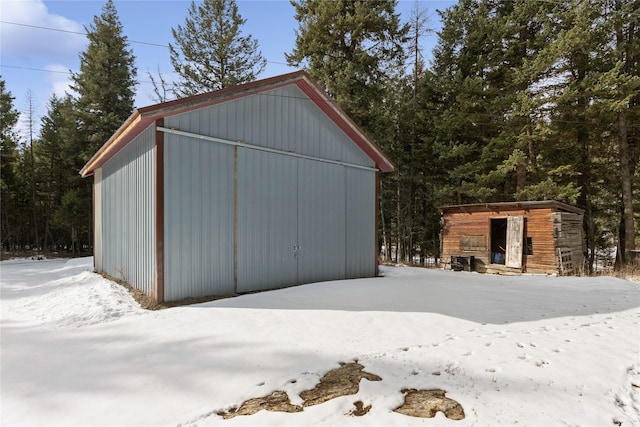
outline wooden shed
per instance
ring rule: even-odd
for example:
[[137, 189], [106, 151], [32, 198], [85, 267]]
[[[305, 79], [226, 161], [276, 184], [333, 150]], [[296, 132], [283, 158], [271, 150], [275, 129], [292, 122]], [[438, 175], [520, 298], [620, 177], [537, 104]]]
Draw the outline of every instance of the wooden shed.
[[94, 269], [125, 281], [160, 302], [215, 295], [225, 295], [271, 289], [320, 281], [375, 276], [377, 267], [377, 173], [393, 170], [393, 164], [306, 73], [302, 71], [137, 109], [81, 170], [82, 177], [94, 176]]
[[442, 208], [442, 258], [450, 269], [496, 273], [515, 272], [575, 274], [582, 270], [584, 261], [583, 210], [557, 201], [524, 201], [446, 206]]

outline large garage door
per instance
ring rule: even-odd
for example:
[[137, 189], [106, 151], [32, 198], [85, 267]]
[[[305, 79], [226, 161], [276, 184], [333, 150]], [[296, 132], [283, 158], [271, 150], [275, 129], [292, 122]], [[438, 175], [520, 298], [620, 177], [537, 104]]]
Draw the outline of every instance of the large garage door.
[[299, 164], [298, 177], [298, 238], [299, 252], [298, 277], [299, 283], [308, 283], [326, 280], [341, 279], [346, 277], [346, 219], [345, 166], [316, 161], [301, 159]]
[[346, 278], [346, 213], [345, 166], [244, 148], [238, 148], [237, 171], [238, 224], [237, 237], [237, 292], [244, 292], [269, 289], [319, 281]]
[[297, 248], [297, 159], [293, 157], [261, 151], [239, 148], [237, 162], [238, 177], [237, 194], [238, 199], [237, 278], [237, 292], [243, 292], [270, 289], [298, 284], [296, 252]]

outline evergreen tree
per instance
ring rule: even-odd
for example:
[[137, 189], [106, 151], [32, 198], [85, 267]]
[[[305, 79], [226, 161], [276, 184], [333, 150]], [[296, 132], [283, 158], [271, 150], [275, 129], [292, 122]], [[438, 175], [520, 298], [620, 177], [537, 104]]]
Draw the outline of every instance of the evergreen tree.
[[[89, 42], [87, 49], [80, 54], [80, 71], [72, 76], [73, 83], [72, 88], [78, 95], [74, 107], [74, 116], [68, 119], [73, 122], [67, 135], [69, 145], [67, 152], [70, 168], [75, 172], [75, 177], [68, 185], [67, 191], [69, 195], [66, 199], [73, 208], [74, 214], [81, 218], [81, 225], [76, 224], [77, 219], [65, 223], [72, 241], [82, 245], [91, 245], [91, 231], [92, 193], [90, 180], [82, 180], [77, 173], [82, 167], [112, 135], [129, 116], [133, 111], [135, 79], [137, 71], [134, 65], [135, 58], [132, 51], [128, 49], [128, 43], [112, 0], [107, 0], [100, 16], [95, 16], [93, 23], [87, 31]], [[58, 218], [69, 218], [64, 215], [58, 215]]]
[[54, 95], [49, 100], [47, 115], [42, 118], [41, 123], [40, 133], [35, 145], [36, 178], [39, 183], [39, 190], [38, 197], [41, 208], [43, 231], [42, 246], [45, 253], [53, 246], [63, 246], [65, 241], [64, 231], [55, 223], [54, 218], [55, 212], [61, 209], [63, 195], [71, 183], [77, 180], [77, 172], [70, 164], [66, 155], [69, 151], [68, 141], [69, 127], [68, 119], [71, 115], [73, 106], [72, 99], [68, 95], [62, 99]]
[[371, 134], [384, 133], [379, 127], [379, 114], [384, 105], [390, 78], [401, 70], [405, 57], [403, 47], [409, 27], [401, 24], [399, 15], [395, 11], [397, 0], [358, 0], [352, 1], [292, 0], [299, 28], [296, 32], [296, 45], [292, 52], [286, 55], [289, 65], [305, 68], [352, 119]]
[[[618, 158], [620, 174], [622, 212], [619, 229], [617, 260], [619, 264], [633, 263], [632, 252], [635, 248], [636, 231], [640, 232], [640, 227], [635, 225], [634, 214], [640, 209], [639, 196], [633, 193], [640, 191], [640, 177], [636, 176], [640, 159], [640, 31], [640, 5], [636, 2], [623, 2], [619, 0], [608, 1], [611, 18], [607, 22], [612, 25], [611, 33], [615, 34], [614, 43], [609, 44], [608, 58], [611, 64], [610, 71], [602, 76], [600, 87], [613, 89], [603, 103], [605, 107], [615, 115], [615, 134], [618, 144]], [[638, 203], [638, 207], [634, 206], [634, 200]]]
[[[299, 27], [296, 33], [296, 45], [291, 53], [285, 54], [289, 65], [305, 68], [347, 114], [395, 160], [395, 156], [401, 153], [401, 143], [397, 141], [398, 106], [402, 95], [398, 83], [403, 72], [405, 57], [404, 47], [409, 29], [408, 25], [402, 25], [399, 16], [395, 11], [397, 0], [358, 0], [354, 1], [292, 0]], [[396, 173], [382, 175], [380, 186], [380, 225], [383, 245], [389, 257], [392, 244], [402, 251], [406, 246], [401, 235], [411, 232], [398, 221], [402, 217], [398, 193], [398, 169]], [[396, 253], [396, 257], [404, 258], [404, 252]]]
[[180, 25], [171, 31], [176, 45], [169, 44], [171, 62], [180, 79], [175, 85], [174, 91], [177, 96], [188, 96], [248, 82], [255, 80], [265, 68], [266, 62], [259, 50], [258, 42], [249, 35], [242, 35], [242, 27], [246, 22], [239, 13], [235, 0], [205, 0], [198, 6], [192, 1], [184, 27]]
[[98, 150], [133, 111], [137, 69], [134, 64], [135, 58], [128, 46], [127, 38], [123, 33], [123, 28], [119, 20], [113, 0], [107, 0], [100, 16], [95, 16], [93, 23], [87, 31], [89, 43], [86, 51], [80, 54], [80, 71], [72, 76], [73, 83], [72, 88], [78, 95], [75, 107], [78, 114], [78, 124], [84, 145], [80, 150], [81, 154], [80, 162], [86, 161]]
[[19, 113], [15, 108], [13, 102], [15, 98], [6, 89], [5, 81], [0, 78], [0, 216], [0, 234], [2, 248], [9, 250], [14, 248], [17, 243], [17, 232], [19, 215], [16, 204], [16, 188], [17, 184], [16, 170], [18, 159], [18, 150], [19, 138], [14, 129], [19, 117]]
[[[604, 95], [597, 83], [612, 65], [607, 63], [605, 52], [607, 45], [612, 42], [609, 24], [609, 15], [603, 1], [587, 2], [569, 0], [553, 8], [544, 21], [546, 36], [550, 41], [527, 66], [527, 72], [532, 71], [540, 76], [533, 98], [535, 102], [534, 108], [542, 114], [546, 122], [545, 127], [539, 129], [543, 135], [539, 155], [541, 169], [549, 171], [546, 182], [541, 180], [538, 189], [546, 187], [551, 181], [559, 185], [576, 187], [576, 196], [573, 202], [586, 211], [584, 224], [588, 253], [586, 269], [591, 269], [598, 245], [605, 230], [599, 229], [597, 216], [613, 214], [601, 203], [610, 192], [618, 193], [620, 187], [613, 189], [605, 185], [606, 177], [614, 166], [611, 154], [611, 139], [602, 136], [610, 133], [613, 118], [609, 112], [599, 107]], [[554, 176], [552, 172], [563, 172]]]
[[535, 87], [537, 75], [531, 76], [522, 73], [522, 67], [549, 42], [542, 30], [541, 16], [545, 16], [553, 5], [532, 0], [505, 2], [463, 0], [453, 7], [442, 13], [443, 26], [434, 55], [434, 68], [443, 104], [438, 123], [442, 161], [449, 165], [449, 184], [453, 197], [451, 203], [520, 199], [528, 180], [535, 181], [537, 175], [536, 160], [536, 141], [532, 134], [537, 118], [526, 103], [528, 90]]
[[[637, 26], [640, 5], [614, 0], [541, 2], [533, 0], [523, 0], [514, 2], [462, 0], [442, 14], [443, 26], [434, 56], [435, 89], [440, 107], [436, 108], [436, 151], [446, 171], [445, 180], [455, 203], [514, 200], [555, 199], [577, 205], [585, 210], [585, 227], [589, 256], [588, 269], [592, 266], [596, 252], [614, 239], [620, 243], [618, 254], [630, 252], [625, 243], [634, 241], [633, 215], [638, 186], [637, 161], [639, 80]], [[619, 175], [610, 173], [619, 169]]]

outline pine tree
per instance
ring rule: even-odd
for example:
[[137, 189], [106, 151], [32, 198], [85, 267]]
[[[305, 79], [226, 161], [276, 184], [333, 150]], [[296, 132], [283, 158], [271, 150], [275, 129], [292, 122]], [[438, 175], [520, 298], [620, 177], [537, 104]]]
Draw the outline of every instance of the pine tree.
[[69, 95], [61, 99], [54, 95], [49, 100], [47, 115], [42, 118], [39, 136], [35, 144], [36, 179], [39, 183], [39, 191], [38, 198], [42, 207], [43, 241], [42, 245], [44, 252], [48, 251], [51, 245], [58, 246], [65, 241], [64, 231], [55, 224], [54, 217], [55, 213], [62, 205], [62, 198], [70, 183], [77, 181], [77, 173], [69, 164], [67, 154], [69, 147], [67, 143], [70, 124], [67, 119], [71, 116], [73, 104]]
[[529, 89], [533, 87], [538, 75], [526, 75], [521, 68], [544, 47], [548, 40], [542, 30], [541, 22], [553, 5], [533, 0], [506, 2], [464, 0], [441, 14], [444, 23], [434, 55], [434, 71], [443, 103], [443, 108], [438, 125], [441, 142], [445, 148], [442, 152], [442, 161], [450, 165], [449, 181], [454, 197], [451, 202], [457, 203], [483, 201], [521, 199], [527, 183], [537, 180], [536, 159], [536, 142], [532, 134], [537, 119], [527, 102]]
[[409, 27], [401, 24], [399, 15], [395, 11], [397, 0], [357, 0], [353, 1], [293, 0], [299, 28], [296, 32], [296, 45], [292, 52], [285, 55], [290, 65], [305, 68], [312, 76], [356, 123], [375, 136], [379, 121], [378, 115], [384, 104], [390, 78], [401, 70], [405, 57], [403, 47]]
[[634, 233], [625, 228], [635, 226], [632, 219], [637, 198], [638, 126], [639, 79], [637, 27], [640, 5], [615, 0], [539, 2], [535, 0], [509, 2], [463, 0], [442, 14], [444, 23], [435, 53], [434, 70], [441, 107], [437, 110], [436, 139], [440, 161], [448, 170], [446, 182], [459, 203], [504, 200], [556, 199], [585, 208], [585, 231], [589, 255], [588, 269], [592, 266], [596, 252], [617, 240], [619, 244], [618, 254], [630, 252], [624, 245], [628, 241], [633, 245]]
[[124, 34], [113, 0], [107, 0], [100, 16], [95, 16], [93, 23], [87, 31], [89, 42], [87, 49], [80, 54], [80, 71], [72, 76], [73, 83], [72, 88], [78, 95], [74, 105], [74, 115], [70, 119], [73, 123], [66, 136], [69, 146], [67, 152], [70, 169], [75, 171], [75, 178], [69, 183], [67, 188], [69, 205], [73, 207], [74, 215], [82, 219], [79, 226], [76, 217], [71, 221], [67, 215], [58, 215], [58, 218], [66, 218], [64, 223], [75, 246], [79, 242], [89, 245], [91, 241], [91, 207], [92, 193], [90, 180], [82, 180], [77, 173], [84, 165], [133, 112], [135, 79], [137, 72], [134, 64], [135, 58], [128, 46], [127, 38]]
[[180, 79], [175, 85], [174, 92], [177, 96], [187, 96], [253, 81], [262, 73], [266, 65], [266, 61], [259, 50], [258, 42], [250, 35], [242, 35], [242, 27], [246, 22], [239, 13], [235, 0], [205, 0], [198, 6], [192, 0], [184, 26], [179, 26], [171, 31], [176, 44], [169, 44], [171, 62]]
[[616, 115], [615, 133], [618, 144], [618, 158], [620, 174], [622, 212], [619, 230], [617, 258], [618, 264], [628, 264], [633, 263], [632, 251], [636, 249], [636, 231], [640, 232], [640, 227], [635, 227], [634, 214], [640, 207], [636, 208], [633, 203], [640, 197], [634, 197], [634, 191], [640, 191], [640, 179], [635, 177], [640, 159], [640, 92], [640, 15], [640, 4], [618, 0], [609, 1], [611, 19], [606, 22], [611, 22], [615, 40], [609, 46], [616, 47], [607, 53], [612, 64], [611, 71], [604, 75], [599, 86], [613, 89], [603, 104]]
[[87, 31], [89, 43], [86, 51], [80, 54], [80, 71], [72, 76], [73, 83], [72, 88], [78, 95], [75, 107], [78, 113], [78, 126], [86, 145], [81, 149], [82, 161], [86, 161], [98, 150], [133, 111], [136, 80], [135, 56], [128, 48], [127, 38], [123, 33], [123, 28], [119, 20], [113, 0], [107, 0], [100, 16], [95, 16], [93, 23]]
[[540, 75], [534, 99], [537, 104], [534, 108], [542, 114], [547, 123], [540, 133], [543, 137], [539, 152], [541, 170], [547, 170], [548, 180], [563, 186], [574, 186], [576, 190], [575, 204], [585, 210], [584, 226], [588, 253], [587, 269], [591, 270], [598, 245], [605, 230], [599, 228], [598, 215], [612, 215], [602, 203], [613, 190], [605, 183], [614, 161], [611, 155], [611, 139], [602, 136], [610, 133], [614, 118], [609, 112], [599, 107], [605, 93], [598, 88], [598, 82], [611, 66], [606, 62], [605, 47], [612, 42], [607, 12], [602, 1], [588, 2], [570, 0], [556, 6], [544, 21], [546, 35], [549, 42], [529, 64], [529, 69]]
[[[348, 115], [394, 159], [401, 151], [396, 137], [398, 117], [399, 89], [398, 83], [404, 70], [405, 53], [404, 47], [409, 29], [408, 25], [401, 24], [399, 15], [395, 11], [397, 0], [358, 0], [354, 1], [292, 0], [298, 25], [295, 48], [285, 56], [289, 65], [306, 69]], [[399, 202], [397, 174], [383, 174], [380, 184], [380, 222], [382, 243], [386, 249], [386, 256], [390, 256], [391, 244], [402, 251], [405, 247], [400, 235], [406, 231], [399, 222]], [[396, 252], [396, 257], [404, 258], [404, 253]]]
[[13, 105], [14, 98], [10, 92], [6, 90], [6, 85], [4, 80], [0, 78], [0, 216], [0, 234], [2, 248], [9, 250], [13, 249], [17, 243], [17, 223], [19, 215], [17, 211], [16, 200], [16, 188], [17, 184], [16, 170], [18, 159], [18, 150], [19, 138], [14, 129], [20, 115]]

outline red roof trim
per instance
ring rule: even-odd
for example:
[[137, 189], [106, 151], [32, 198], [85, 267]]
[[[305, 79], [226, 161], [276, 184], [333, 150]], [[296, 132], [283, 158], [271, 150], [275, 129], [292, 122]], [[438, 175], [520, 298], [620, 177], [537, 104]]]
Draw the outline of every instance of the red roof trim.
[[320, 87], [315, 84], [306, 72], [302, 71], [295, 72], [228, 88], [141, 108], [135, 111], [103, 146], [94, 155], [80, 171], [82, 178], [92, 175], [94, 170], [100, 167], [110, 159], [139, 134], [157, 120], [171, 116], [206, 107], [286, 86], [295, 84], [371, 158], [379, 169], [384, 172], [390, 172], [395, 168], [390, 160], [385, 156], [377, 145], [372, 141], [347, 117], [345, 113], [334, 104]]
[[296, 81], [296, 85], [342, 130], [373, 160], [377, 167], [383, 172], [390, 172], [394, 170], [394, 164], [384, 155], [379, 147], [365, 135], [363, 131], [332, 101], [320, 87], [307, 76], [301, 80]]

